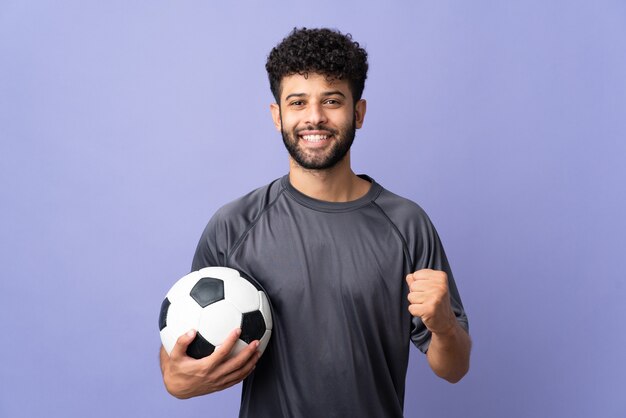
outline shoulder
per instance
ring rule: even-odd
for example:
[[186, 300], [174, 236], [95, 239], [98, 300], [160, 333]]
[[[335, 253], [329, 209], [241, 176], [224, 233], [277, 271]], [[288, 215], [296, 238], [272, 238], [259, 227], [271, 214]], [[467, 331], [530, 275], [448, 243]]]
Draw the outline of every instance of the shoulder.
[[394, 193], [382, 187], [382, 191], [377, 198], [375, 202], [394, 225], [402, 230], [406, 228], [412, 229], [416, 228], [420, 229], [431, 225], [431, 221], [423, 208], [414, 201]]
[[261, 215], [282, 193], [280, 179], [254, 190], [247, 194], [223, 206], [215, 212], [204, 229], [198, 244], [192, 265], [192, 271], [204, 267], [214, 265], [227, 265], [229, 255], [232, 248]]
[[402, 238], [411, 256], [411, 262], [414, 268], [432, 268], [449, 272], [443, 248], [437, 232], [429, 217], [422, 207], [413, 201], [383, 189], [383, 191], [375, 202], [393, 225]]
[[253, 190], [245, 195], [238, 198], [224, 205], [217, 210], [209, 222], [209, 226], [235, 228], [244, 228], [252, 223], [279, 197], [283, 190], [280, 177], [266, 185]]

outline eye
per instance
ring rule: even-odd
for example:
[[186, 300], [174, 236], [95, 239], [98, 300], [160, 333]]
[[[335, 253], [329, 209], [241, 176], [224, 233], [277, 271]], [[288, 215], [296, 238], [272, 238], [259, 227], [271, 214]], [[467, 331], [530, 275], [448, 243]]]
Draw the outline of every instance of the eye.
[[337, 107], [341, 105], [341, 101], [340, 101], [336, 99], [328, 99], [323, 103], [325, 104], [333, 107]]
[[289, 103], [290, 107], [291, 106], [299, 107], [304, 105], [304, 101], [300, 100], [296, 100]]

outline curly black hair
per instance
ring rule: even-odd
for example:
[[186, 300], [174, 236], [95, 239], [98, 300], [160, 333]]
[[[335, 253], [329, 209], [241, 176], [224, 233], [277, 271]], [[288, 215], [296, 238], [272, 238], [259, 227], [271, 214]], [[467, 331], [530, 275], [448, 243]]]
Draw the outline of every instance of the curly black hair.
[[266, 64], [270, 84], [270, 88], [277, 102], [280, 103], [281, 83], [283, 77], [295, 74], [306, 76], [310, 73], [316, 73], [326, 76], [328, 80], [345, 79], [349, 82], [354, 102], [360, 100], [364, 87], [368, 69], [367, 52], [354, 40], [350, 34], [343, 34], [337, 30], [333, 30], [325, 28], [318, 29], [294, 28], [292, 32], [270, 51]]

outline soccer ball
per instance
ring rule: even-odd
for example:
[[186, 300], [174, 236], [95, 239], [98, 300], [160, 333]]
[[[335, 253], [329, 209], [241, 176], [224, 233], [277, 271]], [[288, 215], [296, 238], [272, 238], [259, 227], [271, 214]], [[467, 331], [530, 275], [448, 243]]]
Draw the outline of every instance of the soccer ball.
[[244, 277], [236, 270], [224, 267], [207, 267], [197, 271], [191, 272], [176, 282], [168, 292], [162, 304], [159, 319], [160, 336], [165, 350], [170, 354], [178, 338], [191, 329], [197, 330], [196, 336], [187, 349], [187, 355], [197, 359], [210, 355], [216, 347], [222, 344], [230, 332], [236, 328], [241, 328], [241, 334], [231, 353], [233, 356], [255, 340], [260, 342], [258, 350], [262, 353], [267, 346], [272, 330], [272, 319], [270, 305], [266, 295], [259, 285]]

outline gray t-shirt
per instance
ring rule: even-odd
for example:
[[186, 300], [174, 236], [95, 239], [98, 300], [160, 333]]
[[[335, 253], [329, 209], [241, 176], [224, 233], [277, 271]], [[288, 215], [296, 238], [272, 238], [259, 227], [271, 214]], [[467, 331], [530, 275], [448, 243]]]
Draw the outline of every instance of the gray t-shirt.
[[367, 176], [360, 176], [372, 183], [369, 193], [355, 201], [338, 203], [315, 200], [297, 191], [285, 176], [221, 208], [209, 222], [200, 240], [192, 265], [193, 271], [208, 266], [225, 266], [237, 269], [257, 280], [267, 292], [273, 310], [273, 333], [269, 344], [253, 373], [244, 381], [240, 417], [402, 417], [410, 340], [425, 353], [431, 336], [419, 318], [413, 318], [408, 311], [406, 275], [422, 268], [442, 270], [448, 274], [452, 307], [461, 326], [468, 328], [467, 318], [440, 240], [427, 215], [417, 204], [389, 192]]

